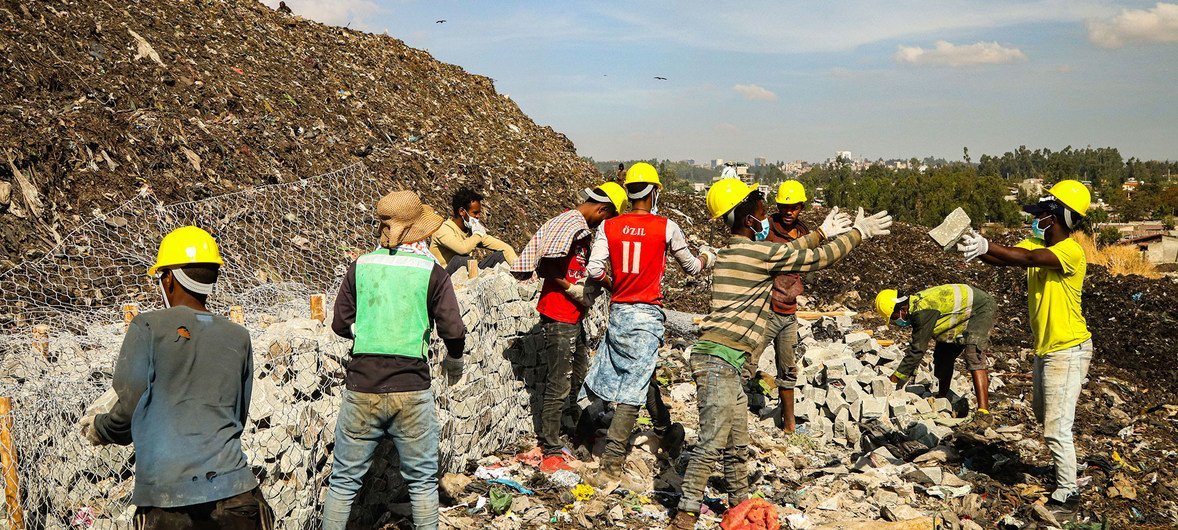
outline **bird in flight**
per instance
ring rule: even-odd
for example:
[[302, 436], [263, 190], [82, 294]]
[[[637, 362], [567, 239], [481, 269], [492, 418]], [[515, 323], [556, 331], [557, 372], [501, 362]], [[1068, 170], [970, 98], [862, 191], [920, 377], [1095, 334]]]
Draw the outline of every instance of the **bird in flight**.
[[667, 80], [667, 78], [665, 77], [655, 76], [654, 79], [659, 80]]
[[441, 19], [434, 22], [437, 24], [441, 24], [447, 22], [447, 20], [445, 19]]

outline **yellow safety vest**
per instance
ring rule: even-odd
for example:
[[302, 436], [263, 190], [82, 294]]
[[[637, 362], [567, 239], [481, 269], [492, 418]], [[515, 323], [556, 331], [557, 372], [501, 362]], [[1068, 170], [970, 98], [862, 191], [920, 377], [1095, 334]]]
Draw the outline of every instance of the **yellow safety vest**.
[[935, 309], [941, 314], [934, 326], [933, 334], [936, 340], [942, 342], [952, 342], [958, 337], [964, 334], [968, 321], [971, 316], [975, 297], [973, 288], [965, 284], [948, 284], [930, 288], [912, 295], [909, 305], [909, 312], [913, 313], [927, 309]]

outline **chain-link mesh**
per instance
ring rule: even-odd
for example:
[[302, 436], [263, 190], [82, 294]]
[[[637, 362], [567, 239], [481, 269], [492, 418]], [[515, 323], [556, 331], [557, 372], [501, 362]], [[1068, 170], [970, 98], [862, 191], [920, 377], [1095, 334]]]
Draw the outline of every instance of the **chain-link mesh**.
[[[133, 448], [116, 446], [91, 447], [79, 434], [78, 421], [89, 411], [110, 407], [112, 371], [125, 330], [123, 305], [134, 302], [143, 312], [158, 307], [159, 294], [146, 272], [162, 234], [179, 225], [194, 224], [215, 233], [226, 263], [210, 304], [214, 311], [226, 314], [231, 306], [242, 306], [254, 349], [255, 375], [250, 414], [242, 444], [282, 529], [316, 528], [325, 496], [349, 343], [333, 335], [327, 324], [309, 318], [308, 294], [325, 292], [327, 313], [349, 260], [375, 241], [371, 207], [387, 188], [360, 165], [293, 183], [262, 187], [200, 201], [164, 206], [148, 191], [78, 228], [48, 255], [0, 274], [1, 281], [0, 396], [13, 398], [11, 440], [17, 458], [20, 508], [27, 528], [130, 528], [134, 508], [130, 503], [134, 480]], [[439, 462], [443, 470], [461, 471], [478, 458], [507, 446], [533, 430], [530, 388], [539, 379], [536, 286], [517, 282], [501, 268], [468, 280], [462, 272], [454, 280], [468, 330], [467, 375], [457, 385], [434, 384], [442, 432]], [[389, 506], [406, 495], [392, 444], [383, 443], [353, 512], [361, 524], [390, 520]], [[11, 513], [0, 509], [0, 530], [11, 523]]]

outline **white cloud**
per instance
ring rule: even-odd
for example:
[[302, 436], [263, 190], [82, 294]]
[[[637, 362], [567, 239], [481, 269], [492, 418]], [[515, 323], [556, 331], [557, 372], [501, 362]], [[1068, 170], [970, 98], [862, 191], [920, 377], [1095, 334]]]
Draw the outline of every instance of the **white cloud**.
[[1026, 60], [1026, 56], [1017, 48], [1005, 47], [995, 42], [982, 42], [966, 45], [957, 45], [940, 39], [935, 43], [934, 48], [928, 49], [917, 46], [899, 46], [895, 58], [896, 62], [920, 65], [941, 65], [955, 67], [988, 64], [1007, 64]]
[[[350, 27], [354, 29], [369, 29], [367, 21], [384, 10], [373, 0], [286, 0], [287, 5], [295, 15], [326, 24]], [[277, 8], [280, 0], [263, 0], [264, 3], [272, 8]]]
[[1178, 42], [1178, 4], [1164, 3], [1159, 2], [1154, 8], [1147, 10], [1125, 10], [1111, 19], [1093, 20], [1088, 23], [1088, 35], [1091, 42], [1105, 48], [1120, 48], [1127, 42], [1137, 41], [1167, 43]]
[[753, 84], [738, 84], [733, 86], [733, 90], [740, 94], [746, 99], [752, 101], [775, 101], [778, 99], [776, 94], [760, 86]]

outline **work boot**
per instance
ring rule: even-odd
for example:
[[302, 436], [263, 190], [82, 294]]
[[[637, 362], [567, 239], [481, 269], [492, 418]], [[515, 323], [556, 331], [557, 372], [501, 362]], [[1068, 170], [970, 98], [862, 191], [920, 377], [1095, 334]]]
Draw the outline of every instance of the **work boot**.
[[667, 527], [667, 530], [694, 530], [699, 515], [685, 511], [679, 511], [671, 521]]
[[782, 413], [782, 428], [783, 434], [788, 435], [793, 434], [795, 430], [795, 410], [794, 389], [778, 388], [781, 403]]
[[622, 482], [624, 478], [624, 459], [615, 457], [602, 456], [599, 469], [584, 476], [584, 481], [591, 486], [599, 489], [603, 488], [609, 484], [618, 484]]
[[673, 461], [679, 457], [681, 453], [685, 437], [685, 431], [683, 425], [679, 423], [673, 423], [660, 437], [660, 441], [659, 448], [660, 456], [664, 456], [668, 459]]

